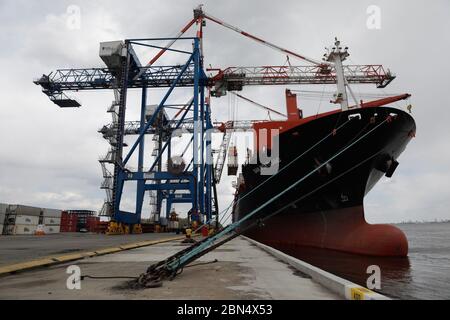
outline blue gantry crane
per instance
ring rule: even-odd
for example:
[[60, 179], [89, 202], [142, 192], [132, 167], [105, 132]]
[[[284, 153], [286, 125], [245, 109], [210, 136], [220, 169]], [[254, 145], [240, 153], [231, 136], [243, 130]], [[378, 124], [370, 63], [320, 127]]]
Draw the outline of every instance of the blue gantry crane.
[[[212, 127], [209, 104], [205, 103], [205, 90], [208, 78], [203, 70], [200, 49], [200, 38], [176, 38], [180, 41], [189, 41], [194, 44], [191, 52], [157, 46], [162, 41], [176, 40], [168, 38], [156, 39], [132, 39], [101, 44], [100, 55], [109, 68], [75, 69], [59, 70], [36, 81], [53, 102], [62, 108], [79, 107], [79, 103], [67, 95], [66, 91], [93, 90], [101, 90], [108, 89], [117, 91], [117, 98], [112, 107], [116, 107], [116, 123], [109, 127], [105, 126], [101, 132], [110, 136], [114, 142], [108, 156], [100, 161], [114, 163], [114, 172], [110, 179], [113, 185], [110, 209], [116, 225], [111, 232], [124, 232], [119, 229], [128, 226], [138, 226], [140, 222], [145, 191], [155, 191], [158, 196], [158, 208], [166, 199], [168, 208], [174, 203], [188, 203], [192, 205], [191, 220], [211, 220], [213, 212], [212, 201], [214, 184], [211, 145], [204, 137]], [[186, 61], [183, 65], [154, 67], [141, 65], [134, 49], [137, 46], [158, 48], [186, 55]], [[191, 167], [186, 168], [182, 159], [177, 164], [171, 156], [171, 136], [174, 131], [187, 126], [190, 128], [192, 152]], [[193, 91], [192, 99], [180, 109], [180, 120], [171, 120], [166, 117], [164, 111], [168, 98], [177, 87], [191, 87]], [[141, 88], [141, 115], [139, 123], [125, 122], [128, 88]], [[145, 137], [149, 133], [158, 134], [161, 142], [156, 156], [148, 171], [144, 171]], [[120, 209], [124, 185], [128, 180], [137, 183], [136, 212], [127, 212]], [[155, 87], [168, 89], [161, 102], [149, 112], [147, 104], [147, 90]], [[127, 131], [138, 135], [136, 139], [125, 154], [124, 137]], [[135, 152], [138, 157], [138, 169], [133, 171], [126, 166]], [[163, 155], [166, 150], [168, 155], [168, 170], [163, 170]]]

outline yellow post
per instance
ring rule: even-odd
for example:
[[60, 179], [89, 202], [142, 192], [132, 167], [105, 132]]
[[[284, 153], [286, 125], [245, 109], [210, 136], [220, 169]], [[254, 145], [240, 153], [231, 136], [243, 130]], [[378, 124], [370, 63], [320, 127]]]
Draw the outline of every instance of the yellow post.
[[195, 241], [196, 240], [192, 239], [192, 229], [189, 229], [189, 228], [185, 230], [186, 234], [186, 238], [181, 242], [183, 243], [194, 243]]
[[132, 233], [135, 234], [142, 234], [143, 232], [141, 224], [137, 224], [133, 225], [133, 228]]
[[116, 221], [111, 221], [106, 232], [107, 235], [115, 235], [128, 234], [129, 232], [129, 226], [124, 224], [115, 222]]

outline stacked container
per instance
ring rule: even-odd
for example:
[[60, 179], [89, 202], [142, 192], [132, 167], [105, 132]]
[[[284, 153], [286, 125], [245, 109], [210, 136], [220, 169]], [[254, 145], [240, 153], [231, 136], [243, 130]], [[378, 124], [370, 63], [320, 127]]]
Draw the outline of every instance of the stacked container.
[[75, 215], [77, 216], [76, 231], [77, 232], [85, 230], [88, 231], [88, 218], [92, 217], [95, 215], [95, 211], [83, 210], [68, 210], [67, 212], [70, 214]]
[[45, 234], [52, 234], [59, 233], [60, 231], [61, 220], [62, 212], [61, 210], [44, 208], [43, 211], [43, 220], [44, 230]]
[[179, 230], [179, 221], [171, 221], [170, 219], [168, 226], [168, 230], [171, 232], [175, 232]]
[[9, 205], [7, 212], [5, 221], [6, 227], [5, 233], [9, 235], [33, 235], [37, 229], [37, 225], [40, 224], [42, 213], [41, 207], [39, 208], [21, 205]]
[[228, 176], [234, 176], [237, 174], [238, 168], [238, 155], [237, 148], [236, 146], [232, 146], [229, 148], [228, 157]]
[[10, 205], [6, 204], [0, 203], [0, 235], [4, 234], [3, 233], [5, 220], [6, 216], [6, 212], [9, 206]]
[[97, 226], [95, 232], [98, 233], [102, 233], [102, 234], [106, 233], [109, 225], [109, 222], [105, 221], [98, 221]]
[[61, 215], [60, 226], [60, 232], [77, 232], [77, 218], [78, 218], [76, 214], [70, 213], [67, 211], [63, 211]]
[[142, 232], [145, 233], [154, 233], [155, 231], [155, 224], [153, 223], [143, 223], [141, 224], [142, 230]]
[[86, 228], [88, 231], [89, 232], [93, 233], [97, 232], [99, 221], [100, 223], [100, 218], [95, 216], [88, 216], [87, 219]]

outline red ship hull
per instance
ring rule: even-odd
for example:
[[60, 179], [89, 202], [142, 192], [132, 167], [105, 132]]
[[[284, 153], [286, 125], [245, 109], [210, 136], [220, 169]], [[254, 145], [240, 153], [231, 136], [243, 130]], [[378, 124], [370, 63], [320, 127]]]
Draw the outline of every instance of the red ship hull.
[[270, 219], [270, 226], [266, 228], [254, 228], [246, 234], [252, 238], [273, 247], [312, 247], [342, 251], [350, 253], [380, 256], [408, 256], [408, 242], [404, 233], [395, 226], [384, 224], [369, 225], [365, 220], [363, 206], [355, 206], [357, 207], [338, 209], [321, 212], [306, 213], [300, 215], [295, 213], [276, 216]]

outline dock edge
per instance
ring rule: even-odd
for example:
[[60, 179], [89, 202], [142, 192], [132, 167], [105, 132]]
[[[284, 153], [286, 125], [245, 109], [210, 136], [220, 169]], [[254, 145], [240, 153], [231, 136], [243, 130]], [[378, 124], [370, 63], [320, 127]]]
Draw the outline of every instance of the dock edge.
[[390, 298], [361, 286], [314, 266], [271, 247], [244, 236], [241, 237], [268, 253], [311, 277], [316, 282], [335, 293], [346, 300], [391, 300]]

